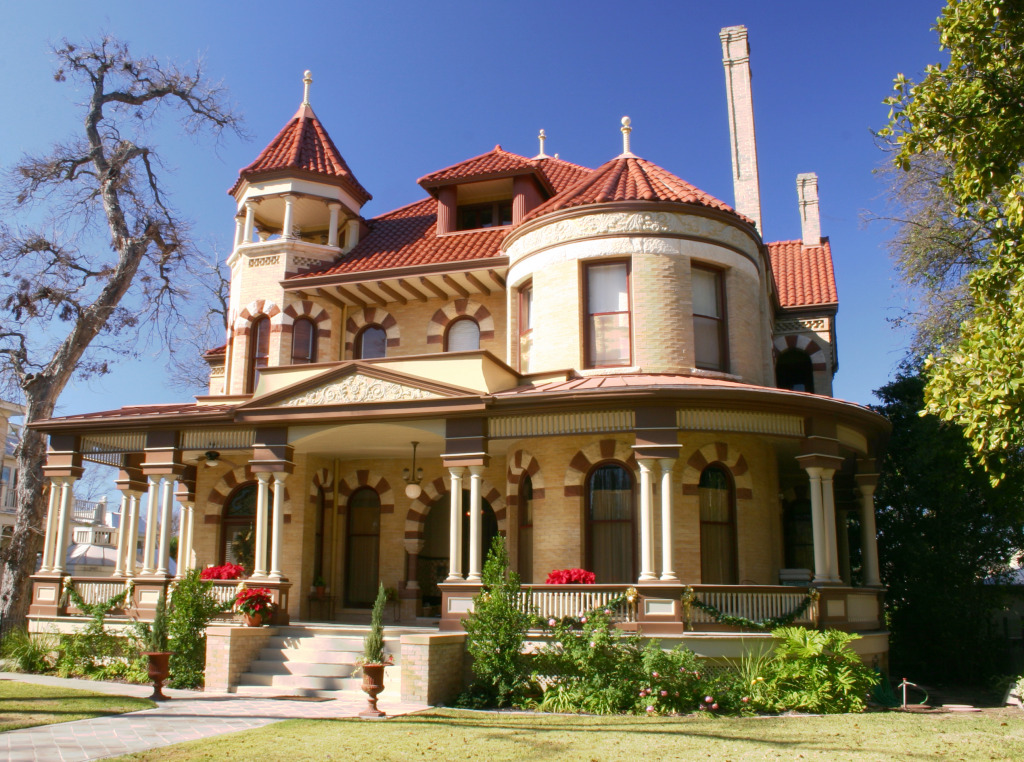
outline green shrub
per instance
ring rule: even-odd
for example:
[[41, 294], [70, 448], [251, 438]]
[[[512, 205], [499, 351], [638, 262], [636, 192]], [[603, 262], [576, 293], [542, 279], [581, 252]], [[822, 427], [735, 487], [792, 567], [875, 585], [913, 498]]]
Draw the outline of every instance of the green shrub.
[[9, 631], [0, 642], [0, 656], [13, 661], [18, 671], [28, 673], [44, 673], [50, 669], [50, 657], [56, 646], [53, 637], [42, 635], [32, 635], [22, 628], [16, 628]]
[[[528, 687], [528, 667], [522, 652], [525, 636], [533, 617], [520, 609], [519, 598], [521, 590], [519, 575], [508, 568], [508, 557], [503, 538], [499, 535], [494, 538], [482, 572], [483, 589], [475, 599], [473, 613], [462, 622], [467, 634], [467, 649], [473, 660], [474, 681], [467, 692], [461, 696], [458, 703], [463, 706], [509, 706], [525, 695]], [[528, 599], [523, 609], [530, 609]]]
[[201, 578], [200, 569], [194, 569], [185, 573], [172, 587], [167, 630], [171, 652], [169, 686], [176, 688], [197, 688], [203, 686], [206, 660], [206, 628], [217, 615], [231, 608], [233, 601], [221, 604], [212, 594], [213, 584]]
[[775, 629], [772, 634], [779, 639], [772, 656], [764, 665], [764, 682], [771, 684], [761, 693], [756, 693], [752, 698], [757, 708], [767, 711], [783, 711], [792, 710], [819, 713], [863, 712], [869, 691], [880, 679], [875, 671], [862, 663], [849, 644], [861, 636], [835, 630], [819, 631], [796, 627]]
[[364, 639], [364, 651], [361, 663], [365, 665], [372, 664], [385, 664], [383, 620], [383, 611], [387, 598], [386, 589], [381, 581], [371, 612], [371, 622], [369, 630]]

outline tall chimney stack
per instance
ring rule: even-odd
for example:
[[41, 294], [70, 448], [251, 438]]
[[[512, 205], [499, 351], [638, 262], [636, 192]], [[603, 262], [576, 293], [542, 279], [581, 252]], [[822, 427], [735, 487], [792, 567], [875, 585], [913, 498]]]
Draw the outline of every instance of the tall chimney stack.
[[797, 175], [797, 185], [802, 233], [802, 242], [804, 246], [819, 246], [821, 242], [821, 232], [817, 180], [817, 175], [813, 173], [803, 173]]
[[724, 27], [720, 33], [723, 51], [723, 61], [726, 79], [733, 168], [735, 207], [738, 212], [754, 220], [758, 231], [762, 232], [758, 171], [749, 59], [748, 33], [745, 26]]

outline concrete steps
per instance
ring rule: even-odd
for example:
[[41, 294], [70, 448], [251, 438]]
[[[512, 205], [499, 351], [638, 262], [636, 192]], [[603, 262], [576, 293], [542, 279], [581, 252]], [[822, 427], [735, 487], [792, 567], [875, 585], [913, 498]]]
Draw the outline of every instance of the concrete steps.
[[[362, 654], [364, 638], [369, 628], [364, 625], [318, 625], [281, 626], [240, 679], [237, 691], [238, 695], [259, 696], [278, 696], [285, 695], [334, 698], [365, 696], [360, 689], [362, 676], [355, 664]], [[419, 627], [385, 627], [385, 653], [392, 656], [395, 665], [385, 670], [385, 691], [396, 698], [401, 693], [400, 670], [401, 649], [400, 644], [401, 635], [409, 633], [436, 632], [435, 628]]]

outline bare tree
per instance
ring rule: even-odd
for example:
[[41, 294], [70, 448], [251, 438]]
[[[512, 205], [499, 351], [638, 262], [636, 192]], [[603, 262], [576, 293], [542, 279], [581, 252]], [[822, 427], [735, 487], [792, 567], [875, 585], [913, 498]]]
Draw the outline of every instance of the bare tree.
[[[0, 315], [0, 381], [8, 391], [19, 391], [26, 406], [25, 424], [51, 417], [59, 395], [72, 378], [108, 372], [111, 359], [136, 352], [143, 331], [166, 335], [181, 318], [181, 307], [188, 303], [186, 262], [195, 256], [187, 225], [172, 208], [159, 178], [162, 167], [155, 148], [148, 143], [148, 133], [158, 114], [173, 109], [186, 133], [221, 135], [226, 129], [240, 134], [240, 118], [226, 103], [226, 90], [205, 80], [200, 63], [186, 69], [148, 57], [136, 58], [125, 43], [107, 37], [78, 46], [64, 41], [54, 49], [58, 64], [55, 80], [76, 82], [86, 91], [83, 131], [41, 156], [26, 156], [8, 172], [4, 220], [31, 220], [22, 224], [0, 223]], [[42, 465], [46, 454], [45, 436], [26, 426], [19, 458], [18, 511], [13, 539], [0, 558], [4, 571], [0, 595], [0, 618], [5, 628], [23, 621], [28, 610], [31, 575], [41, 543], [44, 508]]]

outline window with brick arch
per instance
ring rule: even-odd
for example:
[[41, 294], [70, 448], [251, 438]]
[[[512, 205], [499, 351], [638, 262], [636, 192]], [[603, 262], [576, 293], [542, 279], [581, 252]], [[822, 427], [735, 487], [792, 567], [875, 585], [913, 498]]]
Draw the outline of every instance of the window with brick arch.
[[523, 474], [519, 487], [518, 500], [519, 529], [518, 542], [518, 571], [521, 581], [525, 584], [531, 584], [533, 580], [533, 489], [532, 480], [529, 474]]
[[735, 495], [730, 475], [722, 465], [713, 464], [704, 469], [699, 480], [698, 489], [700, 512], [700, 528], [701, 584], [723, 584], [730, 585], [738, 583]]
[[634, 488], [632, 476], [625, 467], [617, 463], [606, 463], [595, 468], [588, 476], [586, 493], [587, 499], [587, 568], [595, 574], [597, 583], [604, 584], [635, 582], [637, 577], [636, 564], [637, 533], [635, 523]]
[[[219, 551], [220, 562], [239, 564], [245, 568], [247, 574], [251, 574], [254, 568], [256, 550], [255, 537], [256, 513], [258, 483], [249, 482], [238, 486], [229, 496], [225, 503], [221, 519], [221, 539]], [[268, 521], [267, 549], [271, 547], [272, 522]], [[268, 506], [273, 504], [273, 488], [271, 487], [268, 497]]]
[[813, 370], [813, 364], [808, 354], [802, 350], [793, 348], [780, 353], [776, 363], [776, 374], [777, 388], [814, 393]]
[[464, 317], [451, 322], [445, 334], [445, 352], [451, 352], [477, 350], [480, 346], [480, 327], [474, 319], [468, 317]]
[[345, 605], [350, 607], [371, 608], [377, 595], [380, 542], [380, 498], [376, 491], [367, 486], [353, 492], [347, 503]]
[[254, 392], [258, 378], [259, 370], [268, 366], [269, 358], [270, 324], [269, 317], [261, 316], [252, 323], [249, 333], [247, 373], [244, 393], [249, 394]]
[[356, 335], [354, 359], [367, 359], [382, 358], [386, 356], [387, 342], [386, 332], [381, 326], [373, 324], [365, 327]]
[[317, 330], [313, 321], [307, 318], [300, 318], [294, 322], [292, 336], [292, 353], [291, 360], [292, 364], [309, 364], [317, 362]]

